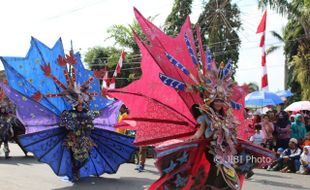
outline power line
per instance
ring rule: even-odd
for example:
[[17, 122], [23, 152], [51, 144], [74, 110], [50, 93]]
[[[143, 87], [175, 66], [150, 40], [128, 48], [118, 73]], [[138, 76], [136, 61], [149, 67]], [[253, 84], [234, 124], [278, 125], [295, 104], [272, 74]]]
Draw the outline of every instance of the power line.
[[101, 3], [107, 0], [99, 0], [93, 3], [91, 3], [84, 5], [83, 5], [79, 7], [69, 10], [66, 11], [57, 15], [49, 17], [49, 18], [42, 20], [45, 21], [50, 20], [65, 16], [69, 14], [73, 14], [72, 13], [80, 11], [90, 7]]

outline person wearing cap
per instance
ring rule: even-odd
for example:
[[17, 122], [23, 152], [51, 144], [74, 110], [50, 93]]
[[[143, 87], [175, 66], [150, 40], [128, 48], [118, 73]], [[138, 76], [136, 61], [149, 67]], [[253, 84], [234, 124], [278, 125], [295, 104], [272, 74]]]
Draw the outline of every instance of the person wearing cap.
[[276, 159], [267, 167], [267, 171], [274, 171], [276, 166], [277, 166], [278, 163], [281, 158], [280, 157], [284, 150], [282, 147], [279, 147], [277, 150], [276, 155]]
[[300, 165], [300, 161], [299, 161], [301, 153], [301, 149], [298, 147], [298, 143], [297, 139], [293, 138], [292, 137], [289, 141], [289, 144], [287, 149], [285, 149], [281, 155], [277, 165], [274, 169], [275, 170], [279, 170], [284, 173], [294, 173], [299, 170]]

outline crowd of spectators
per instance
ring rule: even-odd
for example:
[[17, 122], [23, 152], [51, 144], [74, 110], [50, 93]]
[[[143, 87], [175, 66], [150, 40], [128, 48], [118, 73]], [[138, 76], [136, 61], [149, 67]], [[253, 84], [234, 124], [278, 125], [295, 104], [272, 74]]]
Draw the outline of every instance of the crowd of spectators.
[[280, 109], [279, 111], [273, 110], [268, 111], [264, 114], [254, 114], [251, 118], [253, 121], [250, 127], [254, 129], [255, 133], [249, 137], [249, 141], [250, 141], [257, 145], [262, 146], [276, 152], [277, 158], [274, 162], [269, 165], [267, 169], [269, 171], [280, 171], [284, 173], [289, 173], [310, 174], [310, 118], [309, 111], [291, 112], [286, 112]]

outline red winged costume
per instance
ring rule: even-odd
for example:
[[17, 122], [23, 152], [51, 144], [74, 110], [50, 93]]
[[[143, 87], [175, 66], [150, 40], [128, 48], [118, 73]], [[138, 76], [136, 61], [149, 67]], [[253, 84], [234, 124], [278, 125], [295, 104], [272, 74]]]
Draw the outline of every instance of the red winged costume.
[[[135, 9], [135, 15], [148, 41], [143, 41], [135, 34], [136, 40], [140, 48], [142, 55], [141, 67], [142, 75], [140, 79], [123, 88], [109, 91], [109, 95], [122, 100], [130, 110], [130, 115], [124, 121], [137, 131], [135, 144], [139, 146], [152, 145], [156, 144], [157, 158], [156, 164], [161, 173], [161, 178], [151, 185], [150, 189], [162, 190], [173, 189], [211, 189], [218, 186], [209, 183], [211, 174], [217, 180], [219, 178], [225, 183], [223, 187], [230, 189], [241, 189], [242, 174], [237, 172], [235, 164], [230, 159], [239, 153], [241, 149], [248, 147], [259, 155], [263, 154], [272, 157], [273, 155], [269, 152], [237, 139], [236, 127], [238, 123], [231, 108], [240, 108], [241, 105], [232, 100], [233, 79], [231, 79], [232, 69], [231, 60], [227, 64], [221, 63], [218, 69], [215, 61], [212, 57], [211, 52], [208, 48], [204, 52], [198, 28], [197, 30], [199, 55], [196, 50], [189, 17], [181, 28], [180, 34], [175, 38], [168, 36], [146, 19]], [[205, 115], [210, 126], [206, 129], [213, 130], [209, 138], [203, 136], [197, 140], [187, 141], [190, 137], [196, 134], [198, 122], [191, 112], [193, 105], [198, 105], [201, 115]], [[225, 105], [225, 115], [220, 118], [209, 105], [216, 100], [221, 100]], [[211, 155], [212, 160], [206, 155]]]

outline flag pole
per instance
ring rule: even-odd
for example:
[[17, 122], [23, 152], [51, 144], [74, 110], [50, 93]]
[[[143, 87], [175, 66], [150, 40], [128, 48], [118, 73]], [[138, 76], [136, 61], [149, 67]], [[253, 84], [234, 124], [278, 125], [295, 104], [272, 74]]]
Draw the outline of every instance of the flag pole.
[[267, 7], [264, 11], [263, 16], [260, 22], [256, 33], [262, 33], [261, 36], [262, 34], [260, 41], [259, 47], [261, 47], [262, 51], [261, 63], [262, 67], [262, 71], [261, 86], [261, 90], [268, 91], [268, 77], [267, 73], [266, 56], [265, 41], [266, 29], [267, 11]]

